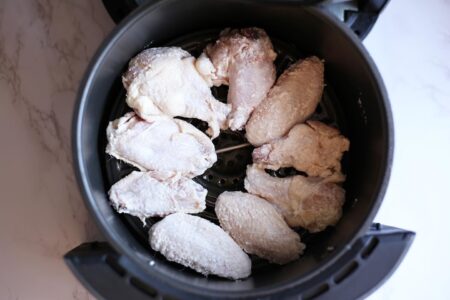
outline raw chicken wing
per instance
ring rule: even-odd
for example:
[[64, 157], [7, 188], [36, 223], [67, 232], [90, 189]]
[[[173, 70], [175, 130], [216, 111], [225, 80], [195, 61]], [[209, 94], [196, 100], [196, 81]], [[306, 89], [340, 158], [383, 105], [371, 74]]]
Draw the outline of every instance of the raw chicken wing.
[[309, 57], [294, 64], [287, 69], [278, 79], [276, 83], [262, 102], [254, 111], [246, 126], [246, 137], [251, 144], [258, 146], [283, 136], [296, 124], [304, 122], [308, 117], [312, 115], [321, 99], [324, 83], [324, 66], [322, 61], [316, 57]]
[[227, 29], [221, 32], [219, 39], [206, 47], [205, 52], [197, 61], [196, 66], [199, 71], [209, 83], [218, 86], [224, 84], [229, 84], [228, 101], [232, 106], [232, 110], [228, 117], [228, 126], [233, 130], [238, 130], [243, 128], [253, 110], [265, 97], [275, 80], [275, 69], [274, 62], [276, 55], [273, 49], [272, 44], [268, 36], [264, 30], [259, 28], [244, 28], [231, 30]]
[[126, 100], [129, 106], [133, 108], [140, 117], [146, 120], [152, 120], [154, 116], [165, 114], [171, 116], [180, 116], [188, 118], [196, 118], [207, 122], [210, 128], [208, 132], [213, 138], [219, 135], [220, 128], [226, 129], [226, 118], [231, 109], [229, 105], [220, 102], [214, 98], [208, 85], [195, 68], [195, 58], [181, 48], [173, 47], [165, 47], [161, 48], [151, 48], [143, 51], [130, 61], [129, 68], [122, 78], [124, 86], [127, 90], [127, 96]]
[[224, 192], [218, 198], [216, 202], [215, 211], [221, 225], [246, 252], [257, 255], [274, 263], [281, 264], [287, 263], [298, 258], [306, 246], [301, 243], [299, 235], [289, 228], [282, 216], [269, 202], [256, 196], [250, 194], [239, 192]]
[[338, 185], [316, 177], [306, 177], [299, 175], [283, 178], [277, 178], [269, 175], [263, 170], [253, 165], [247, 167], [247, 175], [245, 181], [245, 187], [248, 192], [264, 198], [276, 206], [283, 215], [287, 223], [293, 227], [300, 226], [312, 232], [318, 232], [323, 230], [328, 226], [336, 224], [341, 217], [342, 213], [342, 206], [345, 201], [345, 191]]
[[328, 181], [341, 182], [345, 180], [345, 176], [341, 172], [341, 160], [343, 153], [349, 149], [349, 141], [336, 129], [317, 121], [309, 121], [304, 124], [300, 124], [293, 127], [286, 136], [257, 148], [253, 152], [253, 162], [261, 167], [275, 170], [284, 167], [293, 167], [298, 170], [306, 173], [310, 176], [316, 177], [329, 178]]
[[184, 121], [167, 117], [155, 117], [146, 121], [139, 118], [135, 113], [131, 112], [116, 120], [109, 123], [107, 130], [107, 134], [108, 144], [106, 148], [106, 153], [135, 166], [141, 170], [145, 171], [149, 170], [169, 173], [173, 176], [179, 175], [189, 177], [193, 177], [201, 174], [207, 169], [211, 167], [217, 159], [213, 143], [206, 135], [190, 124]]
[[112, 206], [120, 213], [126, 213], [138, 217], [144, 222], [147, 217], [164, 216], [175, 212], [196, 213], [203, 211], [206, 207], [205, 200], [207, 190], [192, 180], [184, 177], [171, 178], [169, 174], [154, 171], [144, 172], [133, 171], [133, 172], [113, 185], [109, 192], [109, 196]]
[[149, 239], [152, 249], [161, 253], [170, 261], [176, 262], [193, 269], [205, 275], [212, 274], [223, 277], [234, 279], [238, 279], [248, 277], [251, 272], [251, 262], [248, 256], [223, 229], [209, 221], [202, 218], [181, 213], [176, 213], [166, 217], [161, 221], [152, 226], [149, 232]]

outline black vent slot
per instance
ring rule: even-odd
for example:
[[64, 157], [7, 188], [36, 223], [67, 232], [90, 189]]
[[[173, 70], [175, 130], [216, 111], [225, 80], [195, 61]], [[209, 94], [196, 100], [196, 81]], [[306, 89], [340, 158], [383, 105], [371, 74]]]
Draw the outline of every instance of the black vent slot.
[[303, 299], [306, 300], [310, 300], [316, 298], [321, 295], [328, 291], [330, 289], [328, 284], [322, 284], [308, 291], [303, 295]]
[[361, 256], [363, 259], [367, 259], [375, 249], [378, 245], [379, 243], [379, 239], [375, 237], [373, 237], [368, 244], [363, 250], [361, 254]]
[[358, 267], [358, 263], [354, 261], [353, 261], [342, 269], [334, 278], [335, 283], [339, 284], [340, 283], [354, 272]]
[[149, 286], [138, 279], [133, 277], [131, 277], [130, 280], [130, 284], [136, 288], [143, 293], [153, 298], [155, 298], [158, 294], [156, 290], [150, 287]]
[[126, 273], [125, 269], [121, 266], [119, 264], [116, 259], [112, 256], [108, 255], [105, 260], [106, 264], [112, 268], [120, 277], [124, 277]]

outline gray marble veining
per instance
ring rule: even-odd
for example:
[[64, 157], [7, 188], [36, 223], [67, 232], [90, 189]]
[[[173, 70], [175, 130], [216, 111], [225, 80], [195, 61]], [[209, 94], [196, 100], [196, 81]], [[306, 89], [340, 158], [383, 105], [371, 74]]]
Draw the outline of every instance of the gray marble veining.
[[[71, 121], [76, 91], [86, 67], [97, 47], [114, 26], [100, 1], [91, 0], [2, 0], [0, 4], [0, 185], [2, 208], [0, 212], [0, 299], [93, 299], [65, 266], [61, 258], [65, 252], [81, 243], [102, 238], [85, 208], [73, 175], [70, 145]], [[395, 157], [390, 185], [381, 209], [376, 219], [380, 222], [417, 231], [417, 238], [405, 260], [390, 280], [372, 295], [370, 299], [446, 299], [449, 274], [446, 264], [450, 250], [449, 230], [450, 188], [448, 172], [450, 165], [450, 47], [450, 2], [445, 0], [417, 1], [391, 1], [364, 43], [377, 64], [384, 79], [390, 96], [395, 121], [396, 141]]]
[[15, 299], [89, 299], [88, 293], [67, 269], [61, 258], [65, 252], [83, 242], [101, 238], [83, 203], [74, 178], [70, 146], [71, 122], [75, 96], [80, 80], [91, 57], [98, 46], [114, 25], [99, 1], [43, 1], [2, 1], [0, 6], [0, 106], [2, 147], [0, 181], [3, 208], [0, 213], [1, 258], [0, 297]]

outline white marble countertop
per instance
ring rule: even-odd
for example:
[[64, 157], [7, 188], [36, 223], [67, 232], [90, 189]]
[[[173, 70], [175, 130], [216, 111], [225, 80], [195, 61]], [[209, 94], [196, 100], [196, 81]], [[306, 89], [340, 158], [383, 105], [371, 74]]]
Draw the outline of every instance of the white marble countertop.
[[[65, 266], [61, 258], [64, 253], [81, 243], [101, 238], [85, 208], [74, 179], [71, 165], [70, 142], [70, 125], [76, 90], [86, 66], [98, 45], [114, 25], [99, 1], [53, 1], [47, 0], [25, 1], [4, 0], [0, 4], [0, 135], [2, 141], [0, 160], [0, 189], [2, 193], [2, 207], [0, 214], [0, 299], [88, 299], [92, 298]], [[449, 0], [417, 1], [397, 0], [390, 3], [364, 43], [372, 55], [382, 74], [389, 93], [394, 114], [396, 141], [395, 156], [391, 180], [383, 205], [375, 221], [416, 231], [417, 237], [404, 261], [395, 273], [370, 299], [449, 299], [446, 289], [450, 284], [450, 198], [450, 88], [450, 4]]]

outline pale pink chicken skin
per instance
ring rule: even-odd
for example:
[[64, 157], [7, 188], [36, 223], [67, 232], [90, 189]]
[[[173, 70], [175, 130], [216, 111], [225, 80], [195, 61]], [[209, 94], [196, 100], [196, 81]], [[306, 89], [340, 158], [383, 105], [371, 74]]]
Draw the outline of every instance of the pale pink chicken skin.
[[228, 126], [233, 130], [239, 130], [243, 128], [255, 107], [266, 97], [267, 93], [275, 81], [276, 71], [273, 63], [276, 57], [272, 44], [266, 32], [261, 28], [251, 28], [237, 29], [231, 30], [227, 29], [221, 32], [219, 39], [214, 43], [207, 46], [204, 52], [197, 61], [196, 66], [199, 71], [210, 85], [219, 86], [223, 84], [229, 85], [228, 99], [228, 103], [232, 105], [231, 113], [228, 116]]
[[338, 222], [342, 215], [342, 207], [345, 201], [345, 190], [336, 184], [329, 182], [325, 179], [314, 177], [306, 177], [299, 175], [283, 178], [279, 178], [271, 176], [261, 169], [253, 165], [247, 167], [247, 175], [245, 181], [245, 188], [249, 193], [260, 196], [274, 205], [281, 213], [289, 225], [293, 227], [300, 226], [312, 232], [318, 232], [323, 230], [328, 226], [334, 225]]
[[299, 124], [293, 127], [286, 136], [282, 138], [263, 145], [253, 151], [253, 162], [263, 168], [275, 170], [285, 167], [294, 167], [296, 170], [306, 172], [309, 176], [327, 178], [329, 182], [341, 182], [345, 181], [345, 176], [341, 171], [341, 159], [345, 151], [348, 151], [350, 144], [348, 139], [341, 135], [339, 131], [318, 121], [308, 121], [304, 124]]

